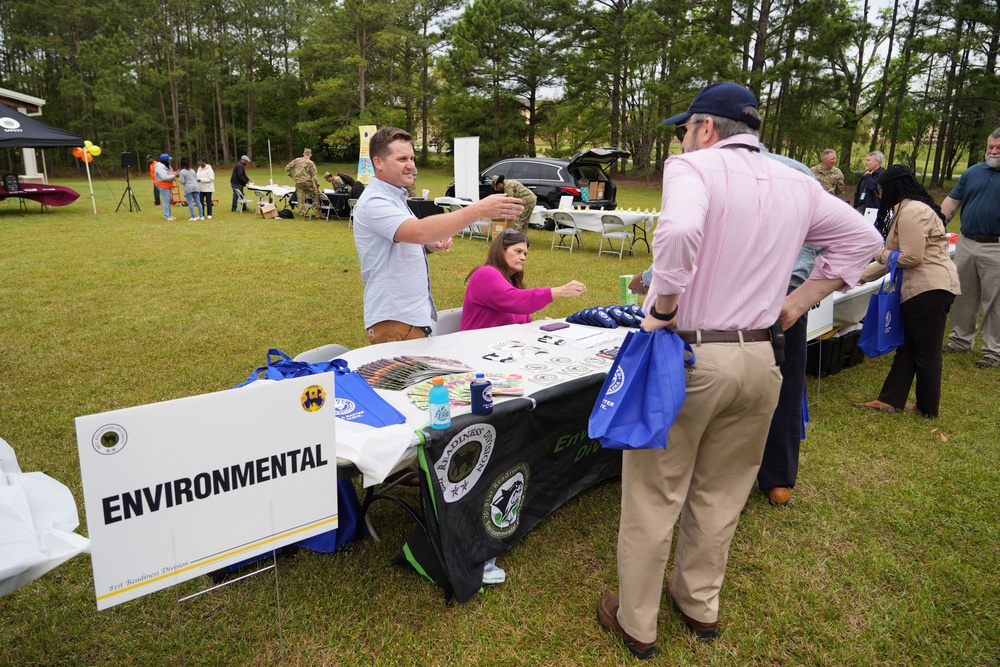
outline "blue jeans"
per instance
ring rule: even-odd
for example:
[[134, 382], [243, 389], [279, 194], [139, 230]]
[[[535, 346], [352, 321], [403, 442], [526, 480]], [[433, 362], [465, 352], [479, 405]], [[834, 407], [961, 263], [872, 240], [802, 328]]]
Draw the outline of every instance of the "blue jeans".
[[236, 212], [238, 203], [240, 198], [244, 197], [244, 191], [243, 187], [235, 184], [231, 184], [233, 189], [232, 208], [231, 206], [232, 212]]
[[164, 219], [169, 219], [171, 216], [172, 188], [165, 188], [157, 186], [160, 196]]
[[[191, 218], [204, 217], [204, 211], [203, 211], [200, 197], [200, 193], [194, 192], [187, 192], [185, 193]], [[197, 205], [197, 216], [194, 212]]]

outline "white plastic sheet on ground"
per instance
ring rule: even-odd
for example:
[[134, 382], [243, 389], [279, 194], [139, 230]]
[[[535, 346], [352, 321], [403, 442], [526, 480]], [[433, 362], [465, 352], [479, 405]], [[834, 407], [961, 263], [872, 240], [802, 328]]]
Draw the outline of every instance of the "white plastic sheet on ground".
[[39, 577], [79, 553], [89, 551], [90, 540], [73, 532], [79, 525], [77, 507], [69, 488], [41, 472], [21, 473], [14, 451], [7, 442], [0, 438], [0, 595], [5, 595]]

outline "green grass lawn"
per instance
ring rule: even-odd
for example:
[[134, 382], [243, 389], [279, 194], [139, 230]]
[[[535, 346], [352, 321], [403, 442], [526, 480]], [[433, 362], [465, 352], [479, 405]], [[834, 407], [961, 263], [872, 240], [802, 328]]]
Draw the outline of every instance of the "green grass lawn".
[[[978, 355], [950, 355], [945, 359], [942, 416], [932, 422], [910, 414], [871, 414], [849, 404], [875, 397], [892, 359], [877, 359], [809, 384], [812, 419], [792, 503], [781, 511], [752, 493], [732, 547], [721, 602], [722, 640], [710, 646], [693, 641], [667, 603], [659, 619], [660, 665], [974, 666], [1000, 664], [1000, 515], [1000, 449], [998, 445], [1000, 374], [972, 367]], [[135, 179], [142, 213], [114, 212], [125, 182], [94, 182], [99, 214], [92, 213], [86, 181], [53, 179], [85, 194], [76, 204], [42, 214], [32, 202], [27, 213], [0, 202], [0, 350], [11, 365], [0, 380], [0, 435], [15, 448], [22, 470], [44, 472], [69, 486], [84, 517], [73, 417], [225, 389], [243, 380], [273, 346], [293, 354], [326, 343], [364, 345], [360, 270], [347, 221], [270, 220], [230, 213], [224, 187], [214, 221], [165, 221], [152, 203], [148, 179]], [[366, 541], [329, 556], [305, 551], [279, 560], [280, 630], [272, 572], [179, 604], [176, 599], [209, 586], [205, 578], [97, 613], [89, 557], [80, 556], [0, 600], [0, 665], [558, 665], [632, 665], [624, 648], [596, 624], [593, 608], [600, 593], [617, 590], [615, 549], [621, 484], [612, 481], [568, 502], [500, 560], [509, 579], [462, 606], [446, 606], [439, 591], [409, 570], [388, 564], [413, 528], [404, 512], [389, 503], [376, 504], [371, 512], [383, 541]], [[539, 315], [562, 317], [583, 306], [618, 302], [617, 276], [643, 270], [651, 260], [643, 249], [636, 258], [599, 257], [589, 236], [586, 252], [549, 251], [551, 233], [533, 230], [526, 275], [531, 286], [558, 285], [577, 278], [590, 287], [582, 298], [558, 300]], [[456, 238], [454, 251], [430, 257], [435, 299], [441, 308], [461, 305], [465, 275], [485, 257], [486, 243]], [[658, 185], [625, 182], [618, 197], [625, 207], [658, 208]], [[452, 177], [444, 171], [422, 168], [417, 187], [441, 195]]]

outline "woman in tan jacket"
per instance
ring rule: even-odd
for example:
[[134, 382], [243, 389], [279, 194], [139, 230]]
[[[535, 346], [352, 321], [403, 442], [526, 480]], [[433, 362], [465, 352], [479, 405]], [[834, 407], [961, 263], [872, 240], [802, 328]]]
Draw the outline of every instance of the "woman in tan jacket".
[[[874, 280], [884, 275], [889, 252], [899, 250], [898, 266], [904, 269], [901, 290], [901, 312], [904, 342], [895, 352], [892, 366], [877, 400], [856, 405], [892, 413], [905, 408], [928, 417], [938, 417], [941, 390], [942, 346], [948, 313], [956, 295], [961, 291], [956, 268], [949, 255], [949, 245], [944, 218], [938, 206], [905, 165], [891, 165], [878, 178], [881, 202], [875, 224], [886, 239], [885, 247], [876, 256], [862, 277], [862, 282]], [[915, 377], [916, 381], [916, 405], [906, 402]]]

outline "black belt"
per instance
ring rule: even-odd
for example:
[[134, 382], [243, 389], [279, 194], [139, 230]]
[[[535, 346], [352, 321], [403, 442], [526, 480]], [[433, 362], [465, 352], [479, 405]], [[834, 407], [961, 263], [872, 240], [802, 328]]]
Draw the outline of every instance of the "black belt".
[[970, 235], [962, 235], [968, 239], [980, 243], [996, 243], [1000, 242], [1000, 237], [996, 236]]
[[732, 343], [747, 342], [762, 342], [771, 340], [770, 331], [766, 329], [761, 330], [739, 331], [693, 330], [676, 332], [682, 340], [690, 344], [703, 343]]

